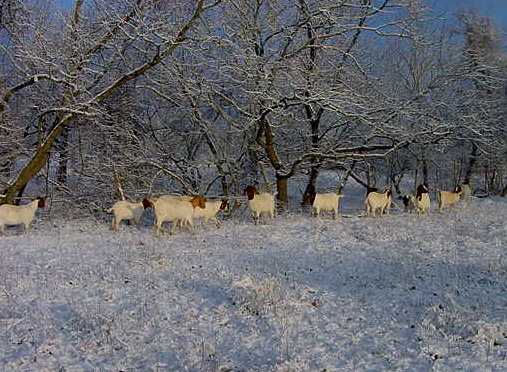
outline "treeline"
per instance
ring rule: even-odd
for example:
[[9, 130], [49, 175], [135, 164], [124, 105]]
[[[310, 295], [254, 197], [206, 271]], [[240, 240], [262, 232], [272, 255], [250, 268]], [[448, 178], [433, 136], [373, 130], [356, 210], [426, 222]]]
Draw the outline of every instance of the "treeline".
[[37, 1], [0, 0], [1, 67], [0, 72], [0, 202], [14, 202], [31, 186], [64, 200], [109, 202], [119, 198], [133, 199], [163, 191], [222, 195], [241, 194], [245, 185], [256, 183], [277, 193], [282, 206], [288, 202], [287, 182], [294, 177], [305, 178], [302, 190], [320, 186], [319, 173], [332, 168], [340, 173], [339, 189], [351, 178], [367, 186], [395, 186], [408, 178], [446, 188], [459, 183], [475, 183], [487, 193], [506, 193], [507, 132], [505, 126], [507, 60], [504, 50], [504, 41], [493, 20], [470, 9], [445, 19], [434, 19], [424, 1], [394, 0], [305, 1], [225, 0], [168, 1], [162, 0], [75, 0], [68, 8]]

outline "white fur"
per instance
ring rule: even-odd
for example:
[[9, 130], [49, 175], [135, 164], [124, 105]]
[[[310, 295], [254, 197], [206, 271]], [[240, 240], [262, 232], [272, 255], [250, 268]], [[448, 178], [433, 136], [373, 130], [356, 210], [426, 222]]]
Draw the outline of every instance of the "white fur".
[[391, 205], [392, 201], [392, 194], [390, 195], [387, 190], [385, 193], [370, 192], [367, 197], [365, 202], [367, 211], [367, 216], [375, 217], [378, 210], [379, 212], [379, 217], [382, 217], [382, 215], [385, 211], [389, 215], [389, 209]]
[[113, 213], [114, 215], [112, 222], [112, 226], [115, 231], [119, 231], [121, 221], [126, 220], [133, 220], [135, 224], [138, 224], [141, 218], [145, 208], [142, 202], [137, 202], [117, 201], [108, 211], [109, 213]]
[[431, 204], [430, 200], [429, 195], [428, 193], [422, 193], [420, 197], [420, 201], [418, 197], [412, 196], [414, 205], [415, 205], [417, 213], [420, 214], [429, 214], [430, 212], [430, 208]]
[[161, 229], [163, 222], [172, 222], [170, 233], [172, 235], [177, 224], [179, 221], [182, 225], [188, 223], [191, 229], [194, 229], [193, 219], [195, 210], [199, 208], [194, 206], [191, 202], [179, 200], [168, 200], [163, 198], [159, 198], [152, 203], [157, 221], [156, 224], [156, 234], [160, 236]]
[[214, 202], [206, 202], [206, 206], [204, 209], [198, 208], [194, 210], [193, 219], [204, 218], [204, 225], [205, 227], [209, 220], [213, 219], [217, 228], [220, 227], [220, 224], [216, 216], [216, 215], [221, 209], [222, 201], [218, 201]]
[[321, 211], [333, 211], [333, 219], [337, 219], [338, 215], [339, 203], [340, 199], [345, 196], [341, 194], [329, 193], [323, 194], [315, 194], [315, 198], [312, 204], [314, 210], [317, 218]]
[[261, 215], [267, 215], [271, 218], [275, 218], [275, 195], [268, 193], [264, 193], [262, 194], [255, 194], [253, 199], [249, 201], [249, 206], [254, 220], [254, 224], [257, 225], [259, 221]]
[[442, 212], [444, 207], [448, 205], [449, 206], [453, 206], [457, 204], [459, 202], [462, 191], [458, 192], [452, 191], [446, 191], [440, 190], [439, 193], [439, 211]]
[[24, 232], [27, 233], [29, 232], [30, 224], [31, 220], [34, 218], [36, 210], [38, 209], [39, 199], [35, 199], [29, 203], [22, 205], [18, 205], [6, 204], [0, 205], [0, 233], [4, 233], [5, 226], [22, 225], [24, 226]]
[[472, 194], [472, 189], [470, 185], [468, 184], [463, 184], [465, 185], [461, 185], [462, 192], [461, 195], [461, 199], [467, 200]]

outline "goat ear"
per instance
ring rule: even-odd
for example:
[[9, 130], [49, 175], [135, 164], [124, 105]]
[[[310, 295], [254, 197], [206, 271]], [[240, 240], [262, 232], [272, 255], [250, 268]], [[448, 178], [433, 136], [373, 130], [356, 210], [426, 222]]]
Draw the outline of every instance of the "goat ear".
[[245, 191], [245, 192], [247, 195], [249, 200], [253, 200], [256, 192], [256, 188], [253, 186], [248, 186]]
[[142, 201], [142, 202], [144, 209], [152, 208], [153, 207], [153, 203], [147, 198], [144, 198]]
[[38, 208], [45, 208], [46, 204], [45, 199], [44, 197], [39, 197], [37, 198], [38, 200]]

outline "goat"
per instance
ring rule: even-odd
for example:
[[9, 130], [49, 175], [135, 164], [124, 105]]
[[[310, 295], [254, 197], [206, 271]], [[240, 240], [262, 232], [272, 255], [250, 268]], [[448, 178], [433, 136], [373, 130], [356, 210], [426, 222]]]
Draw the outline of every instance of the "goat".
[[416, 208], [416, 212], [419, 214], [429, 214], [430, 212], [431, 202], [428, 193], [424, 193], [419, 196], [414, 198], [414, 203]]
[[198, 208], [194, 210], [193, 219], [204, 218], [204, 224], [205, 228], [209, 220], [213, 219], [217, 228], [221, 226], [216, 216], [217, 212], [221, 210], [228, 210], [228, 203], [225, 199], [224, 201], [206, 202], [205, 208], [203, 209]]
[[138, 224], [140, 220], [145, 209], [149, 208], [150, 206], [149, 202], [145, 198], [142, 202], [138, 202], [118, 201], [106, 212], [113, 213], [112, 227], [115, 231], [119, 231], [121, 222], [124, 220], [133, 220], [134, 224]]
[[392, 191], [387, 189], [384, 193], [370, 192], [367, 197], [365, 203], [366, 204], [367, 216], [375, 217], [377, 209], [380, 213], [379, 216], [380, 218], [385, 211], [389, 215], [389, 209], [391, 205], [392, 201]]
[[380, 190], [376, 187], [366, 187], [366, 196], [367, 196], [372, 192], [376, 192]]
[[403, 195], [398, 198], [402, 200], [405, 207], [405, 212], [416, 212], [419, 214], [424, 214], [430, 210], [430, 201], [428, 192], [429, 190], [428, 185], [425, 183], [418, 186], [416, 191], [416, 195]]
[[416, 195], [417, 197], [424, 193], [428, 193], [429, 191], [429, 187], [427, 183], [422, 183], [424, 184], [419, 184], [416, 190]]
[[415, 198], [415, 196], [413, 195], [402, 195], [398, 197], [401, 199], [404, 205], [404, 208], [405, 212], [412, 212], [416, 211]]
[[453, 190], [454, 191], [448, 191], [440, 190], [439, 193], [439, 212], [443, 212], [443, 208], [448, 205], [453, 206], [457, 204], [460, 199], [460, 195], [462, 194], [462, 189], [460, 186], [456, 186]]
[[[194, 196], [182, 195], [162, 195], [157, 198], [157, 200], [174, 201], [190, 201], [193, 197]], [[194, 210], [194, 219], [197, 218], [205, 218], [205, 216], [201, 212], [200, 209], [195, 209], [197, 210]], [[183, 227], [186, 223], [188, 221], [182, 220], [178, 220], [173, 222], [177, 225], [175, 226]], [[200, 217], [195, 217], [195, 213], [201, 213]], [[210, 202], [206, 202], [206, 206], [205, 210], [206, 210]], [[216, 225], [219, 221], [215, 218], [214, 218]], [[207, 221], [206, 219], [205, 224], [206, 226]], [[210, 217], [210, 218], [215, 216], [214, 215]], [[209, 214], [209, 209], [208, 212]]]
[[4, 233], [5, 226], [22, 225], [24, 226], [24, 232], [28, 234], [30, 227], [30, 222], [34, 217], [37, 209], [45, 207], [45, 197], [38, 197], [29, 203], [22, 205], [18, 205], [6, 204], [0, 205], [0, 233]]
[[269, 216], [271, 218], [275, 218], [275, 195], [269, 193], [265, 193], [259, 194], [255, 186], [249, 186], [244, 190], [248, 197], [249, 205], [255, 225], [258, 225], [260, 216], [264, 214]]
[[206, 206], [206, 197], [199, 195], [192, 197], [191, 201], [173, 200], [166, 200], [159, 198], [154, 201], [147, 199], [143, 199], [153, 207], [157, 221], [156, 224], [156, 234], [160, 235], [163, 222], [172, 222], [170, 233], [172, 235], [179, 220], [182, 224], [187, 222], [193, 230], [194, 227], [193, 220], [194, 211], [198, 208], [204, 209]]
[[415, 206], [418, 214], [423, 214], [428, 213], [429, 215], [431, 204], [431, 202], [429, 196], [429, 188], [428, 186], [425, 182], [424, 184], [420, 184], [417, 188], [416, 197], [415, 195], [414, 202]]
[[307, 187], [310, 197], [310, 201], [315, 213], [315, 217], [318, 218], [321, 211], [333, 211], [333, 219], [336, 220], [338, 216], [339, 203], [340, 199], [345, 196], [342, 194], [329, 193], [321, 194], [315, 194], [315, 186], [311, 185]]
[[461, 199], [465, 200], [469, 198], [472, 194], [472, 189], [471, 185], [467, 184], [463, 184], [465, 185], [461, 185], [462, 192], [461, 197]]

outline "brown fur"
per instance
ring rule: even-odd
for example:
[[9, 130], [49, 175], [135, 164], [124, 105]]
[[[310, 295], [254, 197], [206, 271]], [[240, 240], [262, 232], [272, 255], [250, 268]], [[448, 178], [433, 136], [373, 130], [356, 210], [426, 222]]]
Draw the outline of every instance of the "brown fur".
[[228, 208], [228, 201], [226, 200], [222, 200], [222, 202], [220, 206], [220, 210], [227, 210]]
[[203, 209], [206, 207], [206, 197], [201, 195], [195, 195], [190, 201], [191, 204], [193, 208], [195, 208], [199, 207]]
[[258, 193], [258, 192], [255, 186], [249, 185], [251, 186], [246, 187], [245, 192], [247, 194], [248, 198], [248, 200], [253, 200], [256, 193], [257, 195]]
[[38, 200], [38, 208], [45, 208], [46, 204], [46, 202], [45, 197], [39, 197], [37, 198]]
[[153, 201], [152, 203], [149, 199], [145, 198], [142, 201], [144, 209], [153, 208]]
[[420, 184], [417, 188], [416, 197], [420, 202], [422, 199], [422, 195], [423, 193], [427, 193], [429, 192], [428, 185], [426, 184]]

